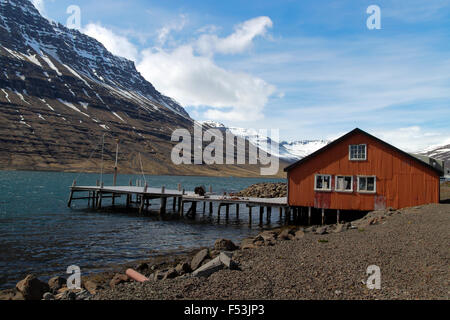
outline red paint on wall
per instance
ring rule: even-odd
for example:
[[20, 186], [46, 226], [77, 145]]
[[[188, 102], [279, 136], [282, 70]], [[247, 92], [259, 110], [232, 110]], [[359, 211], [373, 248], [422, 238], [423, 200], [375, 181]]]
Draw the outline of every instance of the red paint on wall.
[[[395, 209], [431, 203], [439, 203], [439, 174], [427, 165], [415, 160], [384, 143], [361, 131], [346, 136], [342, 141], [331, 146], [288, 170], [288, 201], [290, 206], [300, 206], [330, 209], [353, 210], [372, 210], [391, 207]], [[376, 176], [376, 193], [357, 193], [357, 175]], [[318, 192], [314, 190], [315, 174], [333, 175], [332, 192]], [[336, 192], [334, 179], [336, 175], [354, 176], [353, 183], [353, 193]], [[349, 161], [349, 146], [353, 144], [367, 144], [367, 161]]]

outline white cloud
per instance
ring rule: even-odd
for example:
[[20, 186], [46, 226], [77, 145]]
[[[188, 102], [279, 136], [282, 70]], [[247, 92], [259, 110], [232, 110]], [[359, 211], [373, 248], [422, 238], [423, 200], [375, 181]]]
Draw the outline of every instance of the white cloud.
[[134, 61], [138, 61], [139, 55], [137, 48], [125, 37], [114, 33], [113, 31], [104, 27], [99, 23], [90, 23], [83, 29], [83, 33], [94, 38], [103, 44], [107, 50], [114, 54], [128, 59]]
[[180, 31], [183, 29], [187, 22], [187, 18], [184, 14], [180, 14], [178, 19], [175, 21], [164, 26], [157, 31], [157, 36], [159, 45], [161, 46], [165, 45], [166, 41], [167, 41], [169, 36], [172, 31]]
[[[136, 68], [163, 93], [174, 98], [185, 106], [200, 107], [208, 107], [202, 117], [215, 120], [239, 119], [244, 120], [254, 120], [263, 118], [263, 110], [269, 98], [275, 91], [275, 87], [263, 80], [250, 74], [246, 73], [227, 70], [217, 65], [214, 60], [214, 53], [230, 54], [244, 51], [250, 47], [254, 38], [259, 35], [265, 35], [268, 27], [272, 27], [272, 21], [267, 17], [259, 17], [244, 22], [236, 26], [234, 32], [226, 38], [220, 38], [212, 33], [218, 30], [209, 26], [203, 30], [209, 34], [202, 34], [198, 39], [171, 49], [161, 47], [143, 50], [142, 57]], [[160, 30], [158, 39], [160, 44], [164, 44], [166, 39], [171, 31], [179, 30], [185, 24], [182, 20], [179, 25], [170, 24]]]
[[424, 129], [419, 126], [410, 126], [412, 127], [407, 127], [390, 130], [375, 130], [374, 135], [391, 144], [407, 152], [422, 152], [433, 146], [433, 147], [442, 146], [450, 142], [450, 138], [441, 132]]
[[263, 109], [270, 95], [274, 92], [275, 88], [263, 80], [248, 74], [228, 71], [216, 65], [210, 57], [200, 56], [195, 55], [191, 45], [183, 45], [169, 52], [162, 49], [154, 50], [145, 50], [142, 55], [142, 60], [138, 65], [138, 70], [160, 90], [165, 94], [175, 98], [184, 105], [191, 106], [208, 106], [214, 108], [206, 112], [205, 117], [218, 120], [238, 118], [246, 119], [249, 117], [254, 118], [261, 118]]
[[[138, 71], [162, 93], [175, 99], [185, 106], [196, 107], [203, 107], [207, 110], [201, 113], [196, 110], [195, 114], [202, 118], [217, 120], [239, 120], [244, 121], [262, 119], [264, 108], [270, 96], [276, 91], [275, 87], [262, 79], [247, 73], [231, 71], [217, 65], [214, 60], [213, 52], [230, 53], [241, 52], [250, 47], [254, 38], [259, 35], [264, 35], [268, 27], [272, 26], [271, 20], [267, 17], [261, 17], [249, 20], [237, 26], [233, 34], [223, 39], [214, 36], [214, 45], [207, 50], [207, 54], [197, 54], [198, 44], [206, 41], [202, 34], [198, 40], [172, 48], [162, 48], [169, 38], [171, 32], [181, 30], [186, 23], [185, 15], [180, 15], [181, 19], [176, 23], [171, 23], [158, 30], [157, 39], [159, 46], [146, 49], [141, 52], [124, 36], [119, 35], [99, 24], [90, 23], [83, 29], [84, 33], [98, 40], [112, 53], [127, 58], [136, 62]], [[208, 32], [218, 30], [207, 27]]]
[[248, 49], [252, 44], [255, 37], [260, 36], [264, 36], [266, 33], [268, 28], [271, 28], [273, 24], [270, 18], [265, 16], [261, 16], [246, 21], [236, 26], [234, 33], [224, 38], [220, 38], [215, 34], [203, 34], [197, 41], [195, 46], [197, 51], [201, 54], [210, 55], [214, 53], [233, 54], [242, 52]]

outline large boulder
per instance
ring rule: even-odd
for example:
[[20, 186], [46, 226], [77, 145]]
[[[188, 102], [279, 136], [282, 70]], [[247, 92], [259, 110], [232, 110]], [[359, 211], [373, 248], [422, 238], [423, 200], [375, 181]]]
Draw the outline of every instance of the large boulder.
[[320, 235], [328, 234], [327, 233], [328, 230], [327, 227], [323, 226], [325, 227], [320, 227], [316, 229], [315, 234]]
[[52, 278], [48, 281], [49, 288], [51, 293], [56, 294], [59, 289], [66, 285], [67, 281], [66, 279], [62, 277], [57, 276]]
[[117, 285], [122, 283], [129, 282], [129, 279], [127, 275], [123, 274], [116, 274], [110, 282], [109, 284], [111, 288], [115, 288]]
[[285, 240], [290, 240], [290, 231], [289, 229], [285, 229], [283, 230], [282, 230], [278, 237], [280, 238], [278, 239]]
[[22, 295], [25, 300], [41, 300], [44, 294], [50, 290], [48, 284], [41, 281], [33, 275], [28, 275], [26, 278], [17, 283], [16, 288]]
[[224, 265], [220, 259], [220, 256], [212, 260], [206, 264], [205, 264], [193, 272], [192, 275], [195, 277], [207, 277], [216, 272], [224, 268]]
[[190, 264], [186, 262], [185, 262], [178, 264], [175, 269], [179, 275], [187, 274], [191, 272], [192, 272], [192, 270]]
[[305, 234], [306, 233], [302, 230], [304, 229], [302, 229], [298, 230], [295, 234], [295, 239], [299, 240], [300, 239], [304, 238]]
[[100, 287], [96, 282], [89, 280], [88, 280], [84, 283], [84, 287], [91, 295], [95, 295], [100, 288]]
[[191, 269], [194, 270], [198, 269], [204, 261], [205, 260], [209, 257], [209, 251], [208, 249], [204, 249], [200, 251], [193, 257], [193, 258], [191, 262]]
[[170, 268], [165, 274], [163, 278], [163, 280], [176, 278], [179, 275], [175, 268]]
[[231, 240], [225, 239], [220, 239], [216, 240], [214, 245], [214, 249], [218, 251], [233, 251], [238, 249], [238, 248]]
[[260, 237], [266, 242], [275, 242], [277, 238], [278, 235], [277, 232], [273, 231], [265, 231], [261, 233], [260, 232], [259, 237]]
[[243, 239], [241, 242], [241, 247], [244, 251], [246, 249], [251, 249], [256, 248], [256, 245], [254, 243], [254, 239], [250, 238], [246, 238], [248, 239]]
[[238, 268], [238, 264], [234, 261], [232, 259], [232, 253], [230, 252], [221, 252], [219, 256], [220, 261], [224, 264], [224, 266], [231, 270], [237, 270]]

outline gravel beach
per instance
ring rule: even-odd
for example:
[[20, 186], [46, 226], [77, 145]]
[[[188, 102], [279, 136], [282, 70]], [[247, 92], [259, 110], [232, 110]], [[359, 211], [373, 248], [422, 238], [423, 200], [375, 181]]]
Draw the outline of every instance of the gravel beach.
[[[450, 204], [434, 204], [390, 212], [371, 224], [367, 218], [359, 224], [358, 228], [336, 233], [330, 230], [329, 234], [318, 235], [312, 232], [306, 232], [303, 237], [291, 240], [277, 240], [270, 245], [235, 251], [232, 258], [239, 263], [241, 270], [221, 270], [206, 278], [179, 278], [141, 283], [132, 282], [120, 284], [113, 289], [102, 290], [93, 298], [98, 300], [137, 299], [305, 299], [450, 299], [449, 274]], [[366, 271], [369, 265], [378, 265], [381, 271], [381, 289], [369, 290], [364, 283], [368, 278]]]
[[[449, 300], [450, 296], [450, 248], [450, 182], [441, 184], [441, 204], [433, 204], [398, 210], [390, 209], [370, 212], [361, 219], [337, 225], [303, 227], [291, 226], [264, 231], [254, 237], [245, 239], [236, 246], [229, 240], [222, 239], [210, 244], [212, 248], [203, 248], [183, 253], [155, 256], [146, 260], [115, 266], [112, 271], [82, 276], [82, 290], [68, 290], [63, 278], [55, 277], [44, 283], [31, 274], [16, 285], [16, 289], [10, 289], [0, 292], [0, 300], [46, 299], [73, 300], [174, 300], [178, 299], [197, 300], [237, 300], [260, 299], [264, 300], [375, 299], [440, 299]], [[378, 266], [381, 276], [381, 289], [369, 289], [366, 284], [369, 277], [367, 271], [369, 266]], [[134, 282], [124, 274], [128, 268], [133, 268], [151, 280], [143, 283]], [[205, 276], [194, 277], [192, 271], [213, 265], [219, 261], [220, 268]], [[261, 186], [257, 185], [245, 192], [259, 192]], [[277, 185], [270, 189], [277, 192], [283, 188]], [[229, 253], [223, 258], [224, 251]]]

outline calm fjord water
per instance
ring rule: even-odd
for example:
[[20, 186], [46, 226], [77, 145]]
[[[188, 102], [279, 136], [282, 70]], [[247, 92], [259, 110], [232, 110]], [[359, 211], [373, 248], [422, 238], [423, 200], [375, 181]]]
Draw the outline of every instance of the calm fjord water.
[[[249, 227], [247, 211], [241, 209], [240, 219], [236, 218], [233, 207], [230, 208], [230, 219], [226, 221], [224, 215], [218, 221], [216, 209], [212, 216], [199, 214], [195, 220], [167, 218], [160, 218], [156, 216], [144, 217], [118, 209], [113, 212], [98, 212], [86, 209], [87, 200], [75, 201], [71, 209], [67, 208], [69, 187], [76, 177], [78, 185], [94, 185], [96, 180], [101, 178], [99, 174], [82, 174], [50, 172], [30, 172], [0, 171], [0, 288], [10, 288], [27, 274], [33, 273], [43, 278], [56, 274], [64, 274], [67, 267], [71, 265], [80, 265], [83, 274], [94, 271], [106, 270], [111, 265], [146, 258], [152, 255], [168, 252], [179, 252], [202, 246], [211, 246], [217, 238], [227, 238], [237, 241], [259, 230], [257, 218]], [[273, 182], [284, 181], [279, 179], [253, 178], [231, 178], [168, 176], [145, 176], [150, 187], [158, 187], [165, 185], [167, 189], [176, 189], [179, 182], [188, 191], [199, 185], [213, 186], [213, 192], [238, 191], [258, 182]], [[134, 181], [144, 177], [135, 175], [118, 175], [118, 185], [128, 185], [130, 178]], [[112, 185], [112, 175], [104, 175], [105, 185]], [[272, 226], [280, 224], [277, 215], [273, 215]], [[167, 206], [171, 208], [171, 199]], [[107, 199], [105, 205], [111, 203]]]

